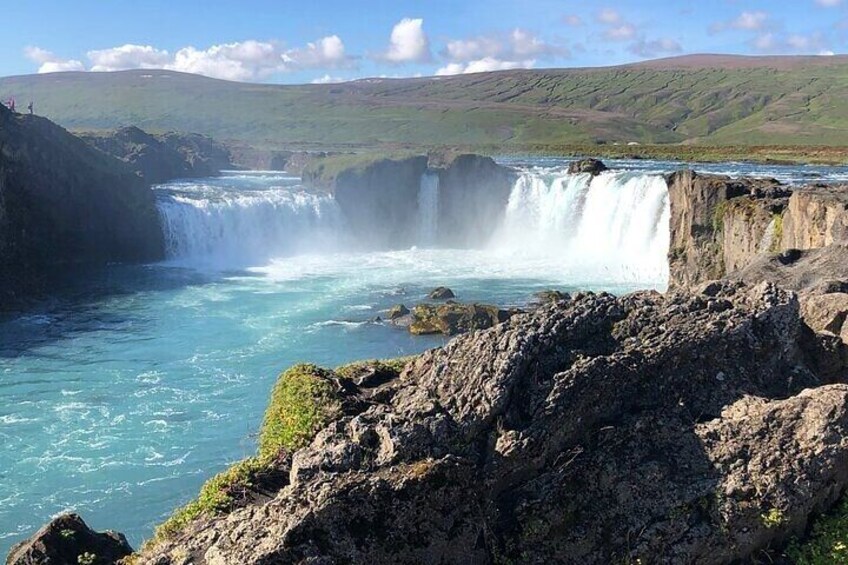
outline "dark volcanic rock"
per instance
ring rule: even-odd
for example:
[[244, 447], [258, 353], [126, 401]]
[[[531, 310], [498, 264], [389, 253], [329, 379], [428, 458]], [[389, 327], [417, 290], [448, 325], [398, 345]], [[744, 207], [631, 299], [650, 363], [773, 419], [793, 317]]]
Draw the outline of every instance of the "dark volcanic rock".
[[[361, 408], [334, 421], [293, 456], [289, 483], [269, 500], [190, 525], [181, 535], [147, 548], [138, 563], [175, 564], [187, 558], [212, 565], [231, 563], [553, 563], [596, 564], [641, 562], [718, 564], [744, 560], [805, 530], [810, 517], [833, 503], [848, 483], [848, 385], [825, 383], [816, 370], [818, 352], [807, 347], [811, 332], [801, 323], [797, 298], [768, 284], [752, 287], [726, 282], [710, 284], [694, 294], [638, 293], [620, 298], [605, 294], [578, 294], [487, 330], [461, 336], [443, 348], [424, 353]], [[834, 375], [845, 377], [844, 365]]]
[[147, 181], [152, 184], [161, 183], [180, 178], [192, 178], [214, 176], [224, 169], [232, 168], [229, 151], [222, 145], [208, 137], [196, 134], [168, 133], [161, 135], [151, 135], [136, 127], [128, 126], [104, 136], [90, 135], [84, 137], [88, 142], [102, 151], [127, 163]]
[[109, 531], [101, 533], [91, 530], [77, 514], [62, 514], [43, 527], [30, 538], [13, 547], [6, 561], [7, 565], [79, 565], [83, 564], [100, 565], [111, 565], [132, 553], [132, 549], [122, 534]]
[[397, 304], [390, 309], [388, 313], [388, 318], [391, 322], [399, 319], [410, 314], [410, 310], [406, 306], [402, 304]]
[[568, 174], [578, 174], [587, 173], [595, 176], [609, 169], [601, 160], [591, 158], [570, 162], [568, 169]]
[[437, 300], [446, 300], [456, 298], [455, 294], [453, 292], [450, 288], [440, 286], [431, 291], [428, 296], [430, 299]]
[[37, 116], [15, 115], [0, 106], [0, 311], [25, 295], [41, 290], [50, 271], [64, 271], [75, 265], [95, 265], [110, 262], [136, 262], [162, 259], [164, 252], [164, 243], [154, 195], [148, 186], [123, 163], [98, 151], [50, 121]]

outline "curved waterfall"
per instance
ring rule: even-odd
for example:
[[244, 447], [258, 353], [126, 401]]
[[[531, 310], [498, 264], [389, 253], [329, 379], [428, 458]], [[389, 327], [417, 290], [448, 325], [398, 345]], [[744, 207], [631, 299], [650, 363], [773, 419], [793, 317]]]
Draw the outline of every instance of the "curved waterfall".
[[[519, 173], [492, 239], [475, 244], [496, 254], [547, 258], [578, 276], [625, 282], [666, 280], [669, 237], [669, 206], [666, 182], [662, 176], [628, 172], [608, 172], [595, 177], [586, 174], [572, 175], [556, 169], [534, 169]], [[296, 254], [351, 250], [356, 235], [345, 229], [344, 214], [332, 196], [304, 192], [295, 179], [285, 187], [258, 181], [248, 175], [250, 182], [246, 185], [240, 176], [211, 180], [206, 184], [167, 185], [160, 195], [160, 207], [170, 258], [229, 267], [252, 266], [272, 259]], [[440, 198], [439, 175], [429, 171], [421, 177], [416, 202], [410, 202], [409, 238], [418, 247], [435, 247], [440, 239]], [[470, 209], [469, 220], [491, 222], [493, 218], [477, 218]]]

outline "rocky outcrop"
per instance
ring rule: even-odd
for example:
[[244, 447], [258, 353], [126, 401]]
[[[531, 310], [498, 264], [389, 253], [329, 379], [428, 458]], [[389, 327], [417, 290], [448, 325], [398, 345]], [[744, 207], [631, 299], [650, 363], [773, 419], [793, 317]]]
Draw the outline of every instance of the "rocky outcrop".
[[514, 171], [497, 164], [490, 158], [474, 155], [463, 155], [431, 161], [427, 156], [336, 155], [312, 161], [303, 170], [303, 181], [310, 189], [333, 193], [342, 210], [351, 230], [363, 246], [371, 249], [407, 247], [418, 243], [422, 213], [419, 197], [424, 174], [438, 176], [438, 193], [436, 201], [437, 244], [460, 247], [476, 247], [484, 244], [500, 223], [514, 180]]
[[37, 116], [15, 115], [0, 106], [0, 310], [16, 303], [23, 296], [43, 288], [51, 274], [63, 272], [76, 265], [93, 265], [111, 262], [131, 262], [159, 260], [164, 254], [164, 243], [154, 196], [148, 185], [123, 163], [98, 151], [50, 121]]
[[[620, 298], [605, 294], [577, 294], [487, 330], [459, 337], [445, 347], [426, 352], [391, 379], [321, 429], [308, 444], [290, 455], [288, 480], [282, 488], [226, 515], [199, 518], [169, 538], [157, 540], [136, 557], [138, 563], [343, 563], [566, 563], [593, 564], [647, 562], [720, 564], [743, 561], [804, 531], [813, 515], [831, 506], [848, 483], [848, 386], [831, 382], [845, 379], [844, 354], [835, 378], [827, 380], [816, 369], [820, 361], [816, 339], [801, 321], [797, 298], [772, 286], [725, 282], [708, 284], [694, 293], [638, 293]], [[360, 394], [354, 386], [339, 390], [353, 399]]]
[[99, 533], [91, 530], [77, 514], [62, 514], [43, 527], [30, 538], [12, 548], [6, 561], [6, 565], [104, 565], [113, 564], [132, 553], [132, 549], [123, 535], [110, 531]]
[[169, 133], [161, 135], [151, 135], [134, 126], [128, 126], [105, 135], [85, 135], [84, 139], [100, 150], [126, 163], [149, 183], [155, 184], [181, 178], [194, 178], [215, 176], [222, 170], [232, 168], [229, 150], [222, 145], [208, 137], [197, 134]]
[[587, 173], [595, 176], [609, 169], [603, 162], [597, 159], [590, 158], [571, 162], [568, 168], [568, 174], [578, 174]]
[[[754, 278], [754, 272], [764, 277], [770, 273], [770, 257], [783, 253], [773, 264], [787, 265], [802, 257], [796, 250], [812, 250], [848, 241], [848, 186], [811, 186], [791, 189], [772, 179], [734, 179], [713, 175], [700, 175], [690, 171], [681, 171], [668, 177], [671, 212], [671, 241], [669, 260], [672, 286], [687, 288], [707, 280], [726, 276], [748, 280], [779, 280], [774, 278]], [[843, 278], [848, 277], [848, 266], [829, 268], [823, 264], [812, 272], [819, 280], [830, 273]]]
[[428, 298], [435, 300], [446, 300], [456, 298], [455, 294], [451, 289], [446, 287], [441, 286], [434, 289], [428, 294]]
[[781, 245], [782, 249], [811, 249], [820, 248], [838, 242], [848, 241], [848, 186], [811, 186], [794, 192], [789, 201], [783, 224]]

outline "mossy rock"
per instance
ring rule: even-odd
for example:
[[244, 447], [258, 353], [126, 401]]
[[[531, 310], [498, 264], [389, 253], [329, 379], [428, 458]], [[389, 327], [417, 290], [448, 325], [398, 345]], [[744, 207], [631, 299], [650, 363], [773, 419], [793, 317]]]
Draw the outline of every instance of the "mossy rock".
[[508, 319], [514, 312], [501, 309], [496, 306], [481, 304], [470, 304], [449, 303], [440, 305], [422, 304], [415, 307], [412, 312], [414, 320], [408, 329], [414, 335], [442, 334], [450, 336], [465, 332], [490, 328]]
[[391, 322], [399, 319], [410, 314], [410, 310], [403, 304], [398, 304], [389, 309], [388, 314], [388, 318]]

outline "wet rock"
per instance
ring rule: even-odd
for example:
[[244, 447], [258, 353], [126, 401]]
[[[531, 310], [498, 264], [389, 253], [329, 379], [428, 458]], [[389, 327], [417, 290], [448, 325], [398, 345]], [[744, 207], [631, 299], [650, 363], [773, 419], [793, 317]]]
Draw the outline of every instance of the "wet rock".
[[62, 514], [43, 527], [30, 538], [13, 547], [6, 561], [7, 565], [110, 565], [131, 554], [132, 549], [122, 534], [109, 531], [99, 533], [91, 530], [77, 514]]
[[601, 160], [591, 158], [570, 162], [568, 169], [568, 174], [578, 174], [587, 173], [595, 176], [609, 169]]
[[457, 297], [451, 289], [446, 287], [440, 286], [431, 291], [428, 295], [428, 298], [435, 300], [444, 300], [453, 299]]
[[405, 305], [401, 304], [398, 304], [389, 309], [388, 314], [388, 319], [391, 321], [395, 321], [411, 313], [409, 309]]
[[414, 307], [412, 311], [413, 320], [409, 327], [409, 331], [415, 335], [440, 334], [451, 336], [470, 331], [490, 328], [508, 319], [514, 313], [491, 305], [477, 304], [462, 304], [454, 302], [440, 305], [422, 304]]

